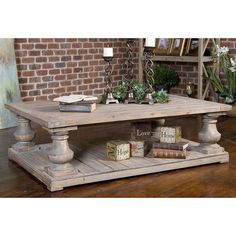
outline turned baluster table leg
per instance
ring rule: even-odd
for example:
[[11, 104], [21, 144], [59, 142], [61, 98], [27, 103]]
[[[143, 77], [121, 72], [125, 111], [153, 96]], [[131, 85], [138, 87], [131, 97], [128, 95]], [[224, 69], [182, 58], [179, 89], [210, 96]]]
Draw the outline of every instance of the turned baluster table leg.
[[217, 119], [219, 115], [211, 114], [206, 114], [205, 116], [204, 114], [202, 121], [203, 125], [201, 130], [198, 135], [199, 141], [204, 144], [213, 144], [217, 143], [220, 139], [221, 138], [221, 134], [218, 131], [216, 126], [217, 120]]
[[17, 141], [17, 143], [12, 146], [13, 149], [17, 151], [28, 151], [32, 149], [34, 145], [34, 142], [31, 141], [35, 138], [35, 133], [32, 129], [31, 124], [30, 126], [30, 121], [22, 117], [18, 116], [18, 125], [14, 134], [14, 136]]
[[74, 153], [70, 148], [68, 144], [68, 140], [69, 136], [68, 137], [68, 132], [55, 132], [57, 133], [52, 133], [52, 145], [48, 155], [49, 159], [52, 163], [52, 165], [46, 169], [46, 172], [53, 177], [66, 176], [76, 174], [76, 172], [74, 168], [69, 162], [73, 159]]
[[[199, 142], [200, 140], [200, 146], [199, 144], [198, 150], [200, 150], [200, 152], [208, 154], [216, 154], [224, 152], [224, 148], [217, 144], [217, 143], [221, 138], [221, 134], [218, 132], [216, 124], [217, 122], [217, 118], [221, 115], [225, 115], [221, 113], [212, 113], [210, 114], [206, 114], [203, 116], [202, 123], [203, 123], [202, 128], [199, 133], [198, 136]], [[226, 161], [221, 161], [224, 162], [228, 162], [228, 160]]]

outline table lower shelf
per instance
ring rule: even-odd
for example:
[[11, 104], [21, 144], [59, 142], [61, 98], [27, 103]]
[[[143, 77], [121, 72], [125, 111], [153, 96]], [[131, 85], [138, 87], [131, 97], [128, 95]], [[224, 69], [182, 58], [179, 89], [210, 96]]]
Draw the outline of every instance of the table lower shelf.
[[186, 159], [168, 159], [147, 157], [143, 158], [132, 158], [118, 162], [106, 159], [105, 143], [100, 144], [95, 144], [85, 147], [81, 150], [75, 146], [71, 146], [75, 153], [74, 159], [70, 162], [76, 170], [76, 173], [72, 175], [60, 177], [51, 177], [45, 170], [52, 164], [48, 159], [47, 154], [50, 148], [51, 144], [37, 145], [33, 150], [26, 152], [18, 152], [11, 148], [9, 150], [9, 159], [14, 161], [17, 163], [38, 179], [45, 184], [50, 191], [58, 191], [66, 187], [102, 181], [147, 174], [179, 169], [214, 163], [224, 163], [229, 161], [229, 156], [227, 152], [223, 151], [219, 153], [211, 154], [204, 154], [198, 151], [190, 151]]

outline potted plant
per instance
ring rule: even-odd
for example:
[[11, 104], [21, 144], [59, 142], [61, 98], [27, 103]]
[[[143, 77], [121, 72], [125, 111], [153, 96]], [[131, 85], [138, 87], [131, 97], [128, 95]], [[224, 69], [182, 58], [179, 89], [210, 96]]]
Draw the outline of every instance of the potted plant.
[[116, 88], [115, 87], [112, 93], [114, 98], [118, 100], [120, 102], [124, 102], [127, 96], [127, 85], [124, 83], [119, 84]]
[[137, 102], [137, 103], [141, 101], [145, 98], [146, 89], [145, 85], [137, 82], [134, 82], [132, 85], [132, 89], [134, 96], [134, 97]]
[[160, 103], [165, 103], [169, 102], [169, 96], [167, 92], [168, 91], [166, 91], [162, 89], [163, 90], [153, 92], [152, 95], [153, 98], [155, 102]]
[[170, 87], [177, 85], [179, 82], [179, 77], [177, 73], [174, 69], [169, 66], [165, 65], [159, 65], [154, 68], [154, 73], [153, 80], [154, 78], [153, 87], [156, 91], [164, 90], [169, 92]]
[[[209, 68], [207, 72], [208, 72], [208, 78], [215, 89], [220, 95], [221, 96], [225, 98], [225, 103], [229, 104], [234, 105], [236, 101], [236, 61], [232, 58], [230, 56], [228, 47], [219, 47], [217, 44], [216, 47], [213, 53], [213, 57], [218, 60], [216, 60], [213, 68]], [[221, 77], [216, 73], [215, 66], [218, 66], [218, 63], [220, 63], [220, 66], [223, 71], [225, 75], [226, 84], [224, 84]], [[236, 116], [236, 106], [235, 109], [233, 108], [232, 112], [228, 112], [230, 116]]]

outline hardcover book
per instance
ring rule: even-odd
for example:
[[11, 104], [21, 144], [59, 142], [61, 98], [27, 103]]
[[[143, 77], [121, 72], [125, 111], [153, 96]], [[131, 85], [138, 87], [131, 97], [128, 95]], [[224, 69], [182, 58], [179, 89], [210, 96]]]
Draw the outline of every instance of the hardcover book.
[[164, 149], [179, 150], [189, 150], [189, 143], [187, 142], [171, 143], [166, 143], [154, 142], [153, 144], [153, 148]]
[[59, 106], [59, 110], [63, 112], [92, 112], [96, 110], [96, 103], [88, 104], [61, 104], [60, 102]]
[[165, 149], [153, 148], [153, 157], [158, 158], [168, 158], [185, 159], [186, 157], [186, 150], [180, 151], [182, 150], [177, 150]]

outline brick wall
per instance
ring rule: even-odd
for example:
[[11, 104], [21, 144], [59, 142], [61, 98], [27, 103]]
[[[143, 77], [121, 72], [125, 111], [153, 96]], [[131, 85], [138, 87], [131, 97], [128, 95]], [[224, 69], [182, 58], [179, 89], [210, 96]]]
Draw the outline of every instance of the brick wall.
[[[105, 64], [102, 55], [102, 48], [108, 45], [114, 47], [113, 74], [113, 85], [116, 86], [124, 74], [124, 69], [123, 65], [127, 57], [126, 39], [85, 39], [69, 38], [51, 39], [41, 38], [30, 39], [23, 38], [19, 39], [15, 39], [15, 46], [18, 74], [20, 83], [21, 95], [24, 101], [43, 100], [52, 99], [60, 95], [74, 94], [97, 95], [103, 94], [105, 86], [104, 81], [104, 72]], [[178, 86], [171, 89], [171, 93], [185, 95], [185, 88], [186, 82], [190, 81], [195, 84], [195, 97], [197, 94], [197, 63], [180, 63], [168, 62], [168, 64], [174, 67], [180, 76], [180, 82]], [[221, 46], [228, 46], [232, 55], [236, 55], [236, 39], [229, 39], [225, 38], [221, 40]], [[134, 56], [135, 68], [134, 72], [138, 77], [138, 39], [137, 41]], [[211, 95], [209, 92], [207, 99], [211, 100]]]
[[[15, 40], [15, 50], [21, 94], [23, 101], [44, 100], [52, 99], [60, 95], [76, 94], [95, 95], [102, 95], [105, 87], [104, 80], [104, 73], [105, 63], [102, 57], [103, 47], [108, 46], [114, 47], [114, 59], [112, 63], [113, 67], [113, 87], [121, 80], [124, 73], [124, 63], [127, 57], [126, 39], [88, 39], [66, 38], [55, 39], [49, 38], [21, 38]], [[138, 42], [137, 42], [134, 55], [135, 65], [135, 73], [138, 74]]]

